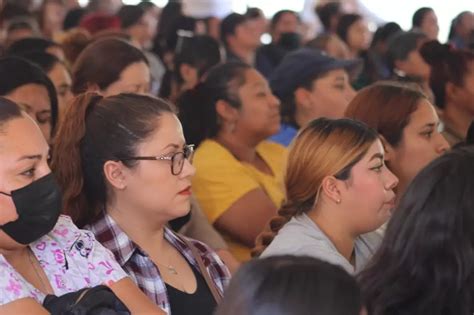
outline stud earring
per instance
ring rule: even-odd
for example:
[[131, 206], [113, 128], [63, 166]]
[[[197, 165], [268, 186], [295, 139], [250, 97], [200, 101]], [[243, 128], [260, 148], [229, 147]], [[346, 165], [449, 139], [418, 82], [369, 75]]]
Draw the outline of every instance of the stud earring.
[[339, 199], [335, 201], [337, 202], [335, 203], [340, 204], [341, 202], [341, 200]]

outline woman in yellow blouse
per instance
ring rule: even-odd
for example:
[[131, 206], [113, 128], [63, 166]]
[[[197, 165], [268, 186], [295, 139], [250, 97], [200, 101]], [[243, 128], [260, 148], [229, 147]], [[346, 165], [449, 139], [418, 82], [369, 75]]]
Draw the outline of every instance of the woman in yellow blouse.
[[212, 69], [205, 80], [194, 89], [184, 94], [178, 102], [185, 135], [189, 142], [199, 146], [195, 154], [194, 163], [197, 171], [192, 183], [194, 192], [203, 210], [208, 218], [227, 240], [234, 255], [242, 261], [248, 260], [256, 238], [269, 220], [276, 212], [284, 198], [283, 181], [283, 172], [286, 149], [280, 145], [264, 140], [279, 131], [280, 123], [279, 101], [272, 93], [265, 78], [253, 68], [243, 63], [226, 63]]

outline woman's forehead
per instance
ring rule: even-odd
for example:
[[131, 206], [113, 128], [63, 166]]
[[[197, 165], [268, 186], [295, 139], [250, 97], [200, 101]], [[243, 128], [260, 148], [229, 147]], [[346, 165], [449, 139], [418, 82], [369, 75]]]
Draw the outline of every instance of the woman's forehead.
[[21, 155], [33, 155], [42, 154], [48, 150], [48, 145], [41, 131], [34, 121], [28, 116], [25, 114], [21, 117], [13, 119], [3, 124], [0, 128], [0, 155], [6, 154]]

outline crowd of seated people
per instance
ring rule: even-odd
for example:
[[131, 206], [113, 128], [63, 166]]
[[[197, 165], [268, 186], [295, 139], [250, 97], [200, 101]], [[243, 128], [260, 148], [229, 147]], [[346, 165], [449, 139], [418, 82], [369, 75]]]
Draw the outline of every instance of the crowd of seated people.
[[459, 6], [447, 39], [440, 38], [436, 11], [426, 6], [413, 12], [411, 29], [403, 29], [395, 22], [383, 23], [372, 35], [368, 16], [334, 1], [319, 1], [314, 11], [324, 29], [310, 39], [301, 13], [285, 9], [268, 18], [260, 8], [248, 8], [246, 13], [229, 12], [222, 16], [210, 3], [205, 12], [191, 12], [192, 0], [170, 1], [162, 8], [147, 0], [125, 5], [121, 0], [89, 0], [86, 5], [76, 0], [0, 0], [0, 314], [50, 314], [343, 315], [470, 315], [474, 309], [474, 12]]

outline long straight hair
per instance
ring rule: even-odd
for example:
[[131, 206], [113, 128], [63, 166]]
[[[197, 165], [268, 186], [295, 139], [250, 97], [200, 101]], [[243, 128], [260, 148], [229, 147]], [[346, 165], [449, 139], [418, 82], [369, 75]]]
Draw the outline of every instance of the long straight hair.
[[432, 162], [416, 176], [408, 188], [388, 225], [382, 245], [372, 261], [360, 275], [359, 280], [370, 315], [394, 315], [417, 314], [444, 315], [472, 315], [474, 310], [474, 187], [474, 146], [455, 149]]

